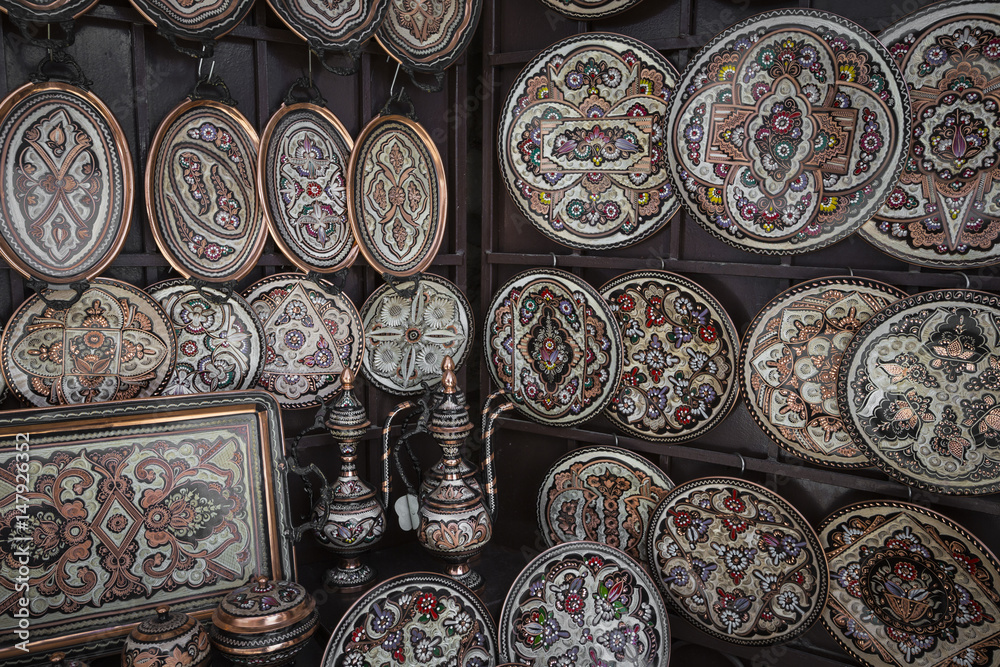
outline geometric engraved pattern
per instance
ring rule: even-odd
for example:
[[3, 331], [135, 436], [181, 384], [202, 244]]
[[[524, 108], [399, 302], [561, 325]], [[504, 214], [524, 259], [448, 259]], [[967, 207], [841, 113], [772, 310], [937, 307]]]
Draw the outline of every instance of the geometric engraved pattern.
[[97, 4], [97, 0], [0, 0], [0, 10], [14, 17], [21, 18], [40, 23], [57, 23], [78, 17], [88, 11]]
[[568, 16], [582, 20], [590, 20], [608, 17], [626, 10], [637, 4], [642, 0], [540, 0], [543, 4]]
[[291, 30], [308, 43], [310, 47], [320, 52], [327, 50], [358, 50], [379, 28], [390, 0], [267, 0], [270, 6], [278, 16]]
[[130, 0], [134, 7], [148, 20], [167, 34], [172, 34], [186, 39], [198, 41], [207, 41], [220, 38], [238, 25], [245, 17], [253, 4], [253, 0]]
[[483, 0], [434, 0], [427, 2], [416, 2], [412, 0], [391, 0], [386, 17], [376, 34], [376, 39], [390, 55], [405, 66], [417, 71], [437, 72], [445, 70], [460, 57], [476, 32]]

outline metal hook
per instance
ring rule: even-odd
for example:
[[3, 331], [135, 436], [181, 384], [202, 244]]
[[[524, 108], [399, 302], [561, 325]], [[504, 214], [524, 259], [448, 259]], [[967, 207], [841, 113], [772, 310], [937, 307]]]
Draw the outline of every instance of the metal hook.
[[740, 470], [740, 474], [743, 475], [746, 467], [745, 460], [742, 454], [738, 453], [737, 454], [738, 458], [739, 457], [741, 465]]
[[399, 72], [401, 68], [401, 63], [397, 63], [397, 66], [391, 84], [389, 93], [389, 97], [392, 98], [395, 90], [395, 86]]
[[313, 80], [312, 57], [312, 52], [311, 48], [307, 47], [307, 55], [308, 75], [309, 85], [311, 89], [313, 86]]
[[849, 275], [850, 277], [854, 277], [855, 275], [852, 267], [849, 266], [848, 269]]
[[557, 257], [555, 253], [554, 252], [550, 252], [550, 253], [552, 257], [552, 266], [553, 268], [557, 267]]
[[907, 487], [908, 491], [908, 499], [911, 503], [913, 499], [913, 489], [912, 485]]
[[[199, 58], [198, 65], [198, 78], [201, 79], [202, 77], [202, 70], [204, 58]], [[214, 72], [215, 62], [214, 58], [211, 63], [208, 80], [212, 79]]]
[[614, 433], [614, 446], [617, 447], [619, 446], [619, 438], [617, 433]]
[[659, 256], [660, 262], [660, 271], [665, 270], [665, 261], [661, 254], [660, 258]]
[[965, 272], [960, 271], [956, 272], [956, 273], [964, 278], [965, 282], [964, 290], [965, 289], [969, 289], [971, 284], [970, 280], [968, 276]]

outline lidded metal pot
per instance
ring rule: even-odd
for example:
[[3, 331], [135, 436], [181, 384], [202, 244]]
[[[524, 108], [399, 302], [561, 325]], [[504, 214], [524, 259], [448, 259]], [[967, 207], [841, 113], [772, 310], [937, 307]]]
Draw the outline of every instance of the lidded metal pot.
[[183, 612], [171, 612], [170, 607], [165, 604], [156, 608], [156, 616], [143, 620], [131, 632], [126, 641], [122, 654], [122, 667], [169, 667], [173, 665], [182, 664], [192, 667], [208, 667], [211, 662], [211, 648], [208, 634], [202, 624], [196, 619]]

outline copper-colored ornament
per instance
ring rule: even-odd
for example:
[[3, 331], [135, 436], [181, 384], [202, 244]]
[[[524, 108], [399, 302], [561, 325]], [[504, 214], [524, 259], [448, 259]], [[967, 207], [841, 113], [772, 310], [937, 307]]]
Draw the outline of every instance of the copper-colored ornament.
[[427, 72], [441, 72], [451, 66], [464, 52], [476, 32], [482, 7], [482, 0], [448, 0], [432, 2], [413, 2], [409, 0], [390, 0], [387, 13], [375, 37], [390, 56], [411, 70]]

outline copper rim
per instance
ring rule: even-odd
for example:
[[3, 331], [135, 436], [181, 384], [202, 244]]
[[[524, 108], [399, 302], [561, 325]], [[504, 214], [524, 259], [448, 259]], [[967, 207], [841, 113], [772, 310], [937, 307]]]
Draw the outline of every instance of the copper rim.
[[236, 633], [271, 631], [282, 629], [295, 624], [311, 615], [316, 607], [315, 599], [310, 595], [306, 593], [301, 604], [284, 612], [263, 616], [245, 617], [235, 616], [224, 610], [221, 604], [212, 614], [212, 624], [220, 630]]
[[[386, 37], [385, 20], [373, 37], [390, 57], [398, 63], [417, 71], [433, 73], [443, 71], [450, 67], [464, 54], [472, 39], [478, 25], [482, 7], [482, 0], [462, 0], [466, 9], [461, 26], [456, 32], [454, 38], [448, 43], [447, 47], [437, 52], [433, 55], [418, 59], [411, 54], [398, 47], [394, 41]], [[642, 0], [633, 0], [637, 2]]]

